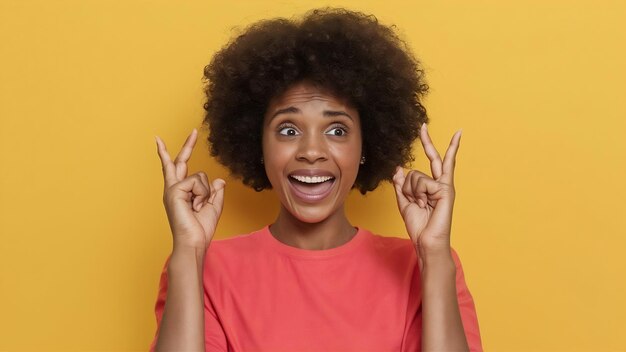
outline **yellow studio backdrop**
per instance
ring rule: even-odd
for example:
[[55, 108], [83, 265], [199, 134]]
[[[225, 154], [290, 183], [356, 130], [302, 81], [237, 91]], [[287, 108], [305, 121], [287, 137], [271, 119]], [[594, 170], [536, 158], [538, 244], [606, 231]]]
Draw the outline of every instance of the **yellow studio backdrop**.
[[[451, 240], [464, 265], [467, 282], [475, 300], [484, 346], [487, 351], [626, 351], [626, 263], [625, 190], [626, 72], [626, 5], [619, 1], [445, 1], [245, 1], [5, 1], [0, 1], [0, 350], [127, 351], [147, 350], [157, 328], [154, 313], [159, 276], [173, 244], [162, 202], [162, 177], [154, 136], [158, 135], [177, 153], [189, 131], [200, 126], [203, 115], [202, 70], [215, 52], [243, 27], [262, 18], [297, 15], [320, 5], [341, 6], [372, 13], [384, 24], [395, 24], [425, 67], [431, 91], [426, 102], [431, 122], [429, 130], [437, 148], [443, 155], [454, 132], [463, 129], [455, 176], [457, 194]], [[202, 170], [210, 176], [227, 178], [226, 202], [216, 239], [251, 232], [272, 221], [279, 202], [270, 192], [257, 193], [233, 179], [208, 154], [203, 131], [190, 162], [190, 174]], [[378, 233], [407, 238], [391, 186], [387, 184], [365, 198], [354, 192], [346, 205], [352, 222]], [[420, 143], [416, 143], [414, 168], [431, 173]]]

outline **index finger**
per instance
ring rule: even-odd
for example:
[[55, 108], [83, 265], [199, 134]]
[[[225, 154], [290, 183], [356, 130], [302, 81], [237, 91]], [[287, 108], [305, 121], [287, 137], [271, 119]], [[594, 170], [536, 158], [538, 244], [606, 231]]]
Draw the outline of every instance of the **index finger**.
[[445, 182], [449, 184], [453, 183], [454, 170], [456, 161], [456, 155], [460, 144], [460, 140], [462, 132], [462, 130], [458, 130], [453, 136], [449, 146], [444, 157], [443, 165], [444, 173], [446, 176]]
[[172, 161], [167, 150], [164, 142], [157, 136], [155, 137], [157, 144], [157, 151], [162, 164], [162, 168], [165, 184], [165, 188], [167, 188], [173, 184], [177, 182], [175, 171], [175, 166]]
[[442, 174], [442, 161], [440, 156], [433, 144], [428, 133], [427, 126], [425, 122], [420, 130], [420, 140], [422, 144], [426, 154], [431, 162], [430, 165], [433, 179], [438, 179]]
[[187, 163], [192, 153], [197, 137], [197, 130], [194, 128], [191, 134], [187, 138], [181, 150], [177, 156], [174, 162], [176, 169], [176, 177], [180, 180], [184, 179], [187, 175]]

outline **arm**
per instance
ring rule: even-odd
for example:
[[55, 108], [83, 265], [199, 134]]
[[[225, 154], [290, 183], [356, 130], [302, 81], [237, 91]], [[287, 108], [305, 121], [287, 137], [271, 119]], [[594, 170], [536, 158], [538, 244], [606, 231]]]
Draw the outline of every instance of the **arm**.
[[422, 276], [422, 351], [469, 351], [469, 349], [465, 335], [458, 304], [456, 285], [456, 268], [451, 254], [443, 254], [439, 256], [429, 255], [424, 261]]
[[[154, 344], [154, 350], [159, 351], [181, 350], [190, 351], [205, 351], [204, 321], [204, 298], [203, 275], [204, 257], [214, 234], [222, 210], [225, 181], [217, 178], [210, 183], [206, 174], [202, 172], [187, 176], [187, 161], [190, 157], [197, 138], [197, 130], [193, 129], [176, 158], [172, 161], [164, 142], [156, 136], [157, 149], [162, 165], [164, 180], [164, 189], [163, 200], [173, 237], [173, 250], [165, 272], [167, 280], [168, 292], [166, 297], [159, 296], [156, 307], [158, 312], [161, 300], [165, 300], [162, 316], [162, 322], [157, 331], [157, 340]], [[161, 287], [164, 283], [162, 278]]]
[[204, 253], [200, 250], [187, 247], [174, 248], [167, 267], [168, 285], [168, 291], [155, 351], [171, 351], [175, 350], [194, 351], [205, 351], [204, 328], [203, 273]]
[[450, 242], [453, 209], [456, 193], [453, 181], [456, 155], [460, 143], [461, 131], [457, 131], [453, 136], [443, 161], [430, 139], [427, 130], [427, 125], [423, 124], [420, 130], [420, 139], [430, 162], [432, 177], [418, 170], [410, 170], [406, 175], [399, 165], [393, 178], [399, 210], [405, 223], [407, 231], [416, 249], [422, 279], [422, 351], [468, 351], [469, 349], [458, 304], [456, 282], [457, 269]]

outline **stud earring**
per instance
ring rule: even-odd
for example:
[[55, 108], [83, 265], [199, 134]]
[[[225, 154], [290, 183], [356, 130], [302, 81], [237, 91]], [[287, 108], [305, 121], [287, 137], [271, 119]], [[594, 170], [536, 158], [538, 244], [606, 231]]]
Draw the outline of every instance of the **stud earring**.
[[360, 160], [360, 163], [361, 165], [365, 164], [365, 156], [362, 156]]
[[261, 157], [260, 162], [262, 164], [264, 164], [264, 160], [263, 157]]

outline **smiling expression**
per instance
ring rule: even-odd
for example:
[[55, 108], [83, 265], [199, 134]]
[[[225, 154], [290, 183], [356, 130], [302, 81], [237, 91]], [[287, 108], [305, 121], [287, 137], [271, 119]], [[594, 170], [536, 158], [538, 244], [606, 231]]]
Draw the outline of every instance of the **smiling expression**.
[[301, 221], [309, 223], [316, 223], [324, 220], [343, 207], [344, 202], [357, 177], [361, 155], [362, 137], [358, 111], [346, 100], [338, 97], [327, 90], [305, 81], [290, 86], [283, 94], [271, 99], [264, 118], [262, 143], [265, 170], [272, 187], [279, 197], [282, 205], [288, 212]]

